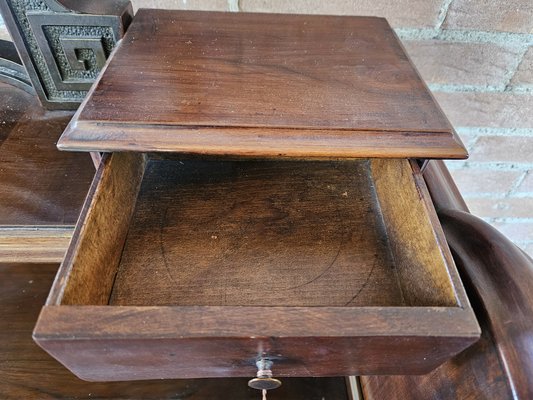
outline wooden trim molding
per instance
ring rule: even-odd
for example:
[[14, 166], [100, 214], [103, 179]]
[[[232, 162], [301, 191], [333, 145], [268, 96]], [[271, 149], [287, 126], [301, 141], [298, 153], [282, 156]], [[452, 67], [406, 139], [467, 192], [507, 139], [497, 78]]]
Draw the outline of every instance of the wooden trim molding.
[[7, 227], [0, 227], [0, 263], [57, 263], [62, 261], [72, 235], [74, 228], [73, 226], [56, 227], [36, 226], [29, 226]]

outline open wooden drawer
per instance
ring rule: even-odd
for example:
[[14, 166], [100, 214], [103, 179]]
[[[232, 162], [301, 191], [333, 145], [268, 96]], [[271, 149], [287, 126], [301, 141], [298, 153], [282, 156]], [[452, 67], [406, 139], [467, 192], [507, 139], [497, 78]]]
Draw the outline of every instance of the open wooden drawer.
[[134, 153], [106, 154], [94, 180], [71, 243], [34, 332], [36, 342], [78, 376], [88, 380], [104, 381], [170, 378], [255, 376], [255, 361], [262, 357], [273, 361], [273, 376], [326, 376], [360, 374], [421, 374], [429, 371], [476, 340], [480, 332], [451, 257], [417, 164], [405, 159], [359, 159], [343, 161], [237, 160]]

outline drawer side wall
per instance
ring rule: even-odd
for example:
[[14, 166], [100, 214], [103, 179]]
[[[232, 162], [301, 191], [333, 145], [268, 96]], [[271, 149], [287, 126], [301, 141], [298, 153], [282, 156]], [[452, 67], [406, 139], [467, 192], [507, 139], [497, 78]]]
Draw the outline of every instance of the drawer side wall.
[[105, 156], [93, 181], [65, 258], [55, 279], [47, 304], [80, 305], [104, 305], [108, 302], [131, 218], [145, 167], [145, 155], [136, 153], [116, 153], [112, 155]]
[[[373, 159], [371, 165], [375, 186], [398, 274], [404, 297], [407, 303], [412, 306], [454, 306], [458, 304], [453, 284], [449, 275], [443, 251], [448, 251], [440, 247], [428, 210], [425, 197], [429, 197], [427, 190], [420, 186], [424, 184], [422, 179], [415, 180], [415, 174], [421, 174], [414, 165], [403, 159], [391, 160]], [[439, 222], [435, 217], [435, 223]]]

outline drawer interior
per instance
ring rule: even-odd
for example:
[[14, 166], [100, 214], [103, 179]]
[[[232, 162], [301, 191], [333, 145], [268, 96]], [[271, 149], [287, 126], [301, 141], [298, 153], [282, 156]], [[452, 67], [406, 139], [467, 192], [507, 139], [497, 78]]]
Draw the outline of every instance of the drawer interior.
[[257, 161], [149, 160], [147, 166], [111, 295], [110, 304], [121, 305], [339, 306], [364, 305], [400, 305], [404, 302], [367, 161], [340, 162]]
[[142, 306], [320, 306], [348, 307], [375, 306], [456, 306], [458, 302], [434, 228], [426, 192], [416, 164], [403, 159], [360, 159], [345, 161], [298, 161], [201, 159], [114, 153], [99, 172], [85, 221], [81, 224], [65, 260], [70, 269], [59, 289], [52, 293], [56, 304]]

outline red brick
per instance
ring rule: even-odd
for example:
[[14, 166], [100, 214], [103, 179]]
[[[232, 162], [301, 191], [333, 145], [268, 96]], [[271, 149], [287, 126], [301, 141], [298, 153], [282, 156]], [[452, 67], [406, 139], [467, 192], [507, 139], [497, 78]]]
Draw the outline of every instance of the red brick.
[[524, 222], [495, 222], [491, 224], [498, 230], [512, 241], [515, 242], [526, 242], [533, 241], [533, 222], [526, 221]]
[[513, 86], [528, 85], [533, 85], [533, 47], [530, 47], [527, 51], [518, 68], [514, 76], [513, 77], [511, 82]]
[[173, 0], [131, 0], [135, 12], [139, 8], [154, 8], [169, 9], [192, 10], [224, 11], [228, 11], [229, 9], [227, 0], [183, 0], [179, 1]]
[[393, 27], [432, 27], [436, 25], [442, 0], [419, 0], [401, 1], [379, 0], [332, 0], [328, 1], [298, 0], [239, 0], [241, 11], [260, 12], [316, 14], [354, 15], [378, 16], [387, 18]]
[[476, 215], [483, 218], [533, 218], [533, 196], [530, 197], [519, 197], [497, 198], [498, 197], [484, 198], [468, 197], [465, 200], [471, 212]]
[[511, 190], [518, 179], [524, 173], [519, 171], [508, 171], [490, 170], [478, 168], [462, 168], [464, 169], [452, 170], [450, 171], [462, 195], [466, 196], [484, 193], [492, 193], [502, 196]]
[[449, 7], [443, 27], [447, 29], [463, 29], [487, 31], [487, 32], [496, 31], [527, 33], [533, 32], [533, 2], [530, 0], [454, 0]]
[[[533, 193], [533, 167], [528, 173], [517, 189], [517, 192], [522, 193]], [[533, 217], [533, 214], [530, 216]]]
[[520, 54], [519, 50], [489, 43], [463, 43], [435, 40], [425, 41], [404, 41], [404, 45], [426, 83], [488, 86], [497, 86], [504, 87], [507, 82], [508, 67]]
[[477, 162], [498, 162], [531, 164], [533, 168], [533, 136], [482, 136], [477, 139], [476, 144], [470, 156], [470, 161]]
[[455, 127], [483, 127], [506, 128], [533, 128], [533, 96], [529, 93], [465, 92], [435, 92], [434, 94], [445, 113]]

